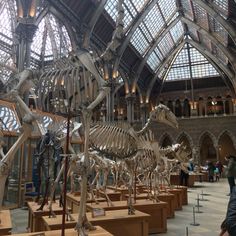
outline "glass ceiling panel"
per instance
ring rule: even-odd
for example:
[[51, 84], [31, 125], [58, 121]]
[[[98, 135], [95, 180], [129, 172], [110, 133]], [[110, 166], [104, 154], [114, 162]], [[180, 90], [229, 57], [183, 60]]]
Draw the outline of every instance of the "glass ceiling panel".
[[164, 59], [163, 56], [158, 48], [156, 47], [154, 51], [155, 51], [158, 57], [159, 58], [161, 59], [159, 60], [163, 60]]
[[117, 2], [117, 0], [108, 0], [106, 3], [104, 9], [105, 7], [105, 9], [112, 18], [115, 22], [117, 17], [118, 12], [116, 8]]
[[131, 39], [131, 42], [135, 47], [140, 54], [143, 54], [148, 46], [149, 44], [149, 43], [145, 37], [144, 35], [139, 28], [137, 28], [133, 35]]
[[1, 2], [2, 6], [1, 4], [0, 11], [1, 15], [0, 20], [0, 33], [4, 35], [6, 37], [0, 37], [2, 38], [0, 39], [9, 44], [12, 44], [12, 40], [11, 40], [13, 37], [12, 32], [13, 30], [11, 26], [11, 18], [10, 20], [11, 15], [8, 10], [7, 7], [7, 3], [5, 2]]
[[145, 23], [148, 29], [153, 37], [153, 39], [164, 25], [165, 23], [163, 18], [162, 17], [157, 5], [155, 5], [149, 12], [146, 17], [145, 17], [143, 22]]
[[162, 13], [164, 16], [167, 21], [168, 19], [177, 9], [175, 1], [171, 0], [159, 0], [158, 3], [161, 9]]
[[15, 111], [4, 105], [0, 104], [0, 125], [2, 130], [7, 131], [13, 131], [17, 132], [19, 131], [20, 125], [18, 122], [18, 117], [17, 119]]
[[218, 76], [219, 74], [216, 70], [211, 64], [198, 50], [191, 46], [189, 46], [189, 50], [191, 63], [190, 64], [188, 53], [188, 48], [186, 43], [185, 45], [176, 58], [175, 62], [174, 62], [166, 79], [167, 81], [178, 80], [191, 79], [190, 68], [191, 65], [192, 76], [193, 80], [195, 78], [209, 77], [214, 76]]
[[152, 70], [156, 70], [157, 67], [160, 63], [160, 61], [155, 51], [153, 51], [149, 57], [147, 61], [147, 63], [151, 68]]
[[141, 23], [140, 26], [140, 28], [146, 37], [149, 42], [150, 42], [154, 39], [153, 38], [150, 32], [144, 24], [145, 23]]
[[140, 12], [144, 5], [147, 1], [148, 0], [132, 0], [132, 1], [136, 8], [138, 12]]
[[[125, 29], [130, 25], [132, 21], [137, 15], [143, 7], [146, 2], [146, 0], [125, 0], [124, 3], [124, 27]], [[117, 7], [116, 9], [118, 0], [108, 0], [105, 5], [105, 9], [112, 18], [115, 22], [118, 14]]]
[[229, 15], [228, 14], [228, 0], [227, 1], [225, 0], [213, 0], [213, 4], [214, 4], [220, 9], [222, 13], [224, 13], [225, 16]]
[[[71, 44], [69, 36], [65, 27], [57, 21], [53, 15], [49, 14], [44, 18], [43, 18], [39, 25], [33, 40], [31, 48], [32, 48], [32, 56], [36, 58], [34, 59], [40, 60], [41, 56], [45, 56], [44, 61], [53, 60], [53, 56], [53, 55], [57, 55], [59, 58], [67, 55], [68, 55], [69, 51], [71, 51]], [[58, 58], [54, 58], [54, 59], [58, 59]]]
[[162, 39], [159, 43], [158, 45], [159, 49], [165, 58], [165, 55], [166, 57], [169, 52], [172, 47], [173, 49], [174, 43], [173, 45], [173, 41], [169, 32], [162, 38]]
[[192, 20], [193, 20], [194, 16], [193, 17], [192, 11], [191, 4], [189, 0], [181, 0], [181, 4], [183, 8], [184, 15], [188, 18]]
[[174, 39], [175, 43], [179, 40], [182, 35], [183, 37], [184, 31], [183, 26], [181, 22], [182, 21], [178, 21], [178, 23], [176, 23], [176, 25], [171, 28], [170, 31], [171, 34], [173, 39]]

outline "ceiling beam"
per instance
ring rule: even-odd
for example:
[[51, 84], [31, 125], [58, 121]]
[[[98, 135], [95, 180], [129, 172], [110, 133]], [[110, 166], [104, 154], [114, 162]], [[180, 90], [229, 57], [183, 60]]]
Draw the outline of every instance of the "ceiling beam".
[[139, 26], [143, 20], [149, 12], [154, 6], [158, 1], [159, 0], [149, 0], [148, 2], [143, 9], [134, 19], [131, 25], [128, 30], [128, 33], [125, 37], [123, 42], [118, 51], [118, 56], [115, 62], [114, 69], [115, 72], [118, 69], [121, 58], [131, 39], [135, 31]]
[[204, 35], [214, 43], [224, 54], [229, 60], [231, 64], [234, 69], [234, 70], [236, 74], [236, 62], [235, 57], [230, 51], [230, 50], [223, 45], [217, 38], [212, 35], [212, 33], [206, 30], [194, 22], [190, 20], [185, 17], [181, 17], [181, 21], [186, 24], [190, 27], [193, 28], [200, 33]]
[[235, 91], [236, 91], [236, 77], [234, 73], [230, 70], [230, 68], [222, 64], [220, 60], [214, 55], [210, 52], [208, 48], [205, 47], [201, 44], [193, 40], [187, 39], [184, 41], [187, 42], [190, 44], [202, 53], [205, 57], [209, 58], [216, 63], [214, 64], [216, 65], [227, 75], [231, 82], [233, 86]]
[[234, 26], [228, 21], [227, 21], [215, 10], [214, 5], [209, 2], [207, 2], [204, 0], [191, 0], [193, 1], [199, 5], [201, 7], [206, 10], [208, 14], [209, 14], [223, 26], [228, 33], [231, 38], [234, 42], [236, 45], [236, 32]]
[[90, 40], [92, 31], [93, 31], [94, 27], [102, 13], [103, 13], [105, 5], [107, 1], [108, 0], [101, 0], [99, 4], [96, 9], [96, 10], [88, 24], [87, 29], [84, 36], [83, 44], [83, 48], [88, 48], [90, 44]]
[[176, 23], [181, 19], [178, 17], [170, 23], [167, 27], [165, 25], [162, 31], [161, 29], [159, 34], [157, 34], [157, 35], [150, 44], [149, 48], [146, 53], [140, 64], [136, 73], [136, 75], [137, 79], [138, 79], [147, 61], [149, 57], [153, 51], [157, 46], [158, 44], [162, 39], [170, 30]]
[[159, 77], [158, 76], [158, 72], [162, 70], [166, 65], [167, 63], [171, 63], [175, 57], [175, 55], [179, 53], [183, 47], [185, 43], [182, 37], [182, 42], [181, 42], [175, 47], [173, 49], [169, 54], [155, 73], [155, 74], [152, 80], [149, 85], [147, 90], [147, 94], [151, 95], [150, 94], [152, 89], [156, 81]]

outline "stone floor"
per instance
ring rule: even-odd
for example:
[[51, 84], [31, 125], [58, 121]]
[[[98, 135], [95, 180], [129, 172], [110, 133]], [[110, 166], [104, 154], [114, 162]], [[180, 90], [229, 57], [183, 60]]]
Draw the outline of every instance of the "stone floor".
[[[229, 197], [227, 196], [228, 192], [228, 185], [226, 179], [221, 179], [220, 182], [210, 183], [195, 183], [194, 187], [189, 189], [188, 196], [189, 205], [183, 206], [183, 210], [175, 212], [175, 218], [171, 219], [168, 219], [167, 224], [168, 231], [164, 234], [153, 234], [150, 236], [183, 236], [187, 235], [192, 236], [217, 236], [219, 233], [220, 225], [225, 216]], [[16, 209], [11, 211], [13, 227], [12, 233], [18, 233], [27, 232], [26, 228], [27, 226], [28, 215], [28, 211], [24, 209]], [[203, 199], [207, 199], [209, 201], [200, 201], [201, 207], [198, 209], [204, 213], [196, 213], [196, 218], [195, 222], [201, 224], [198, 226], [192, 226], [191, 224], [193, 221], [193, 208], [197, 203], [196, 199], [199, 194], [200, 200], [202, 197], [201, 193], [209, 195], [203, 197]], [[197, 212], [197, 207], [195, 207]], [[188, 234], [185, 232], [188, 231]]]

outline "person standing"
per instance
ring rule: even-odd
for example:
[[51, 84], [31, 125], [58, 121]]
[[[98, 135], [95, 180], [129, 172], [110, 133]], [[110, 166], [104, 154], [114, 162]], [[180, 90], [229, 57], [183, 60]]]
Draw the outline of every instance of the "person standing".
[[221, 231], [219, 235], [220, 236], [235, 236], [236, 234], [236, 187], [233, 187], [232, 190], [232, 194], [231, 194], [227, 209], [227, 211], [225, 219], [222, 223], [221, 226]]
[[232, 190], [235, 185], [236, 169], [236, 157], [232, 155], [230, 155], [225, 158], [228, 162], [228, 164], [226, 170], [226, 177], [227, 177], [230, 189], [230, 195], [232, 192]]
[[188, 168], [188, 163], [179, 162], [178, 164], [180, 165], [180, 185], [183, 186], [188, 186], [189, 173]]
[[215, 165], [215, 167], [217, 167], [218, 168], [220, 177], [222, 177], [223, 167], [223, 163], [222, 165], [221, 161], [217, 161]]

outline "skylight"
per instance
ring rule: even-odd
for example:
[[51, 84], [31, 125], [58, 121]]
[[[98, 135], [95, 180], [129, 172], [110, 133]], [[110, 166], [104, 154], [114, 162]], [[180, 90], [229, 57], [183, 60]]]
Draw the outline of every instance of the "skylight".
[[49, 14], [42, 19], [42, 20], [38, 26], [38, 29], [33, 39], [32, 46], [32, 55], [38, 60], [43, 59], [46, 61], [59, 58], [68, 55], [68, 53], [71, 49], [71, 45], [69, 37], [67, 32], [64, 26], [58, 21], [56, 19], [53, 15]]
[[[189, 60], [187, 43], [185, 46], [180, 52], [172, 66], [168, 75], [166, 79], [167, 81], [180, 80], [189, 79], [191, 78], [191, 74], [192, 72], [192, 77], [193, 79], [198, 78], [216, 76], [220, 75], [219, 74], [216, 70], [209, 62], [198, 50], [193, 47], [189, 45], [190, 61]], [[191, 66], [191, 71], [190, 69]]]

